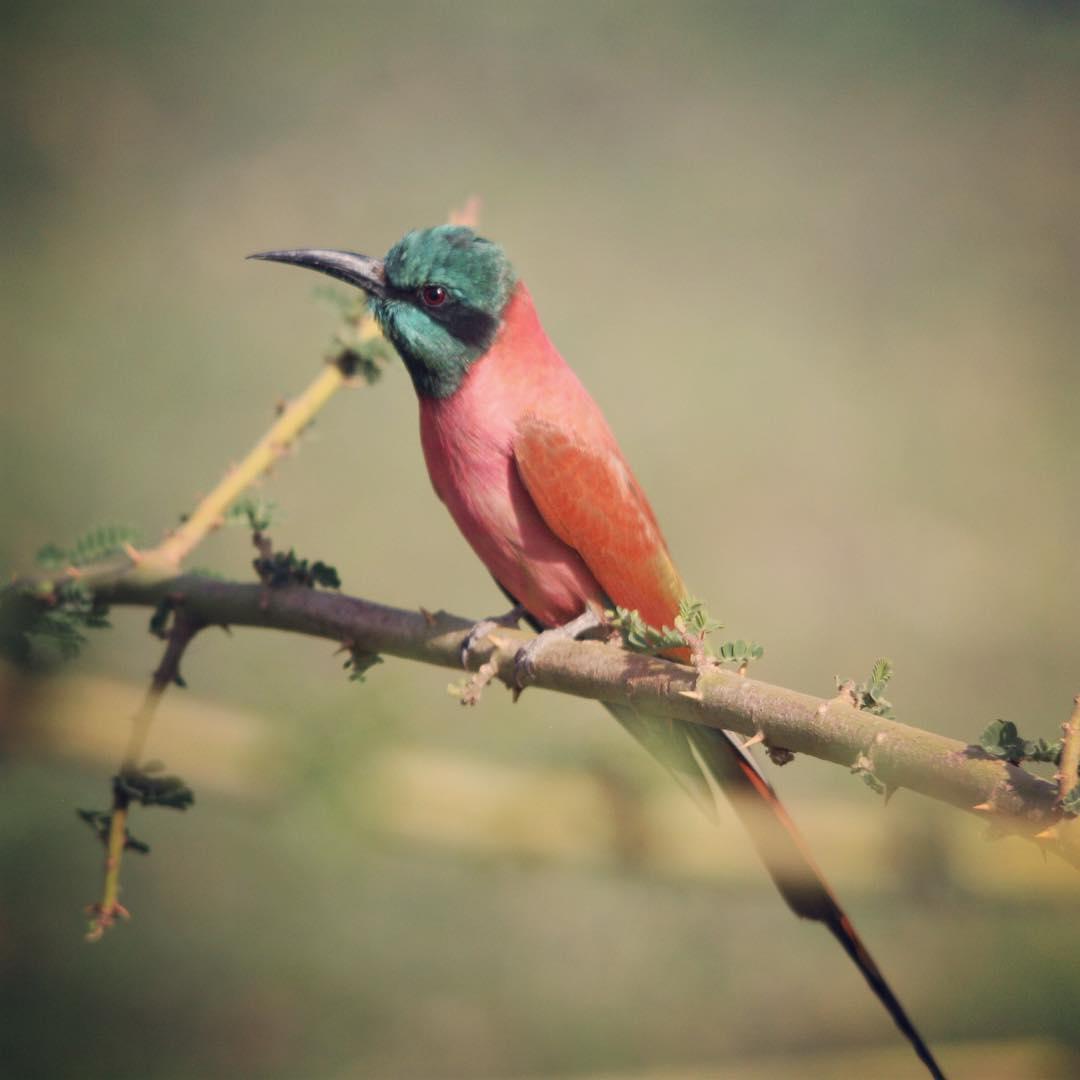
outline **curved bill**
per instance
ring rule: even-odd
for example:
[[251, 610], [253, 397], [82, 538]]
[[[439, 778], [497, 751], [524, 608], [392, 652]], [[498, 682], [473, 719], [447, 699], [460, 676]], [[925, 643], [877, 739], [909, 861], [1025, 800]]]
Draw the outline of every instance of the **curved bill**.
[[362, 289], [378, 297], [386, 297], [386, 280], [384, 264], [381, 260], [353, 252], [324, 249], [297, 249], [293, 250], [270, 251], [252, 254], [248, 258], [291, 264], [315, 270]]

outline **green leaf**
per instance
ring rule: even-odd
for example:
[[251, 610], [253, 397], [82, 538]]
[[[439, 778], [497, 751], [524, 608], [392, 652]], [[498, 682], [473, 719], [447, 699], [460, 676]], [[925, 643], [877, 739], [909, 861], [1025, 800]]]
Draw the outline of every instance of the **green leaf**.
[[882, 687], [886, 686], [893, 676], [893, 667], [891, 661], [887, 658], [880, 658], [874, 664], [872, 668], [870, 681], [873, 685]]
[[52, 571], [64, 568], [69, 562], [69, 552], [55, 544], [49, 543], [39, 549], [35, 558], [36, 563], [44, 569]]
[[1034, 740], [1026, 740], [1021, 736], [1015, 723], [999, 719], [990, 723], [980, 735], [979, 746], [990, 756], [1016, 764], [1026, 760], [1059, 765], [1064, 742], [1060, 739], [1050, 742], [1041, 738]]
[[345, 347], [331, 358], [333, 363], [340, 368], [347, 378], [359, 377], [372, 386], [381, 379], [383, 372], [383, 367], [379, 360], [367, 351], [363, 352], [353, 347]]
[[316, 561], [311, 568], [311, 574], [314, 584], [327, 588], [339, 589], [342, 584], [336, 568], [321, 561]]
[[264, 532], [269, 529], [278, 511], [277, 504], [272, 500], [256, 496], [245, 496], [236, 500], [224, 515], [224, 520], [227, 525], [245, 524], [254, 532]]
[[726, 641], [721, 644], [718, 651], [719, 659], [723, 662], [730, 662], [741, 666], [759, 659], [764, 655], [764, 647], [754, 642], [748, 642], [740, 639], [736, 641]]
[[1041, 738], [1031, 741], [1025, 740], [1023, 757], [1027, 760], [1055, 764], [1060, 764], [1063, 745], [1063, 740], [1057, 740], [1052, 743]]
[[100, 561], [109, 556], [121, 552], [126, 544], [135, 545], [139, 538], [138, 530], [125, 526], [103, 526], [89, 531], [77, 539], [73, 547], [68, 553], [70, 565], [81, 566]]
[[1017, 762], [1023, 760], [1025, 747], [1024, 740], [1020, 737], [1016, 724], [1011, 721], [998, 719], [991, 722], [980, 735], [979, 745], [991, 757]]
[[253, 566], [260, 580], [269, 587], [276, 588], [291, 585], [299, 585], [310, 588], [317, 586], [329, 588], [340, 588], [341, 582], [336, 568], [320, 560], [312, 564], [306, 559], [300, 558], [292, 548], [287, 552], [275, 552], [268, 556], [260, 556], [253, 560]]
[[353, 649], [344, 664], [344, 668], [349, 671], [349, 680], [364, 683], [366, 679], [366, 672], [376, 665], [383, 663], [383, 659], [379, 654]]
[[709, 615], [701, 601], [688, 597], [680, 601], [679, 616], [688, 632], [704, 636], [722, 627], [721, 623], [712, 619]]
[[75, 580], [65, 578], [51, 587], [14, 587], [0, 590], [0, 653], [19, 666], [31, 669], [47, 669], [59, 662], [73, 658], [86, 641], [84, 630], [108, 628], [108, 606]]
[[1075, 815], [1080, 815], [1080, 783], [1064, 796], [1061, 803], [1062, 809], [1067, 813]]
[[[677, 620], [682, 630], [666, 626], [657, 629], [646, 624], [638, 612], [620, 607], [606, 613], [609, 624], [620, 632], [625, 647], [632, 651], [653, 655], [688, 646], [687, 637], [703, 640], [708, 635], [723, 625], [710, 617], [702, 602], [689, 598], [681, 601]], [[740, 665], [762, 658], [765, 649], [756, 643], [740, 640], [720, 644], [716, 657], [723, 662], [734, 662]]]
[[160, 806], [183, 811], [194, 803], [194, 792], [180, 777], [173, 775], [151, 775], [144, 770], [131, 769], [123, 771], [114, 777], [114, 785], [124, 796], [145, 806]]
[[139, 530], [126, 526], [100, 526], [80, 536], [71, 547], [62, 547], [54, 543], [48, 543], [41, 547], [35, 557], [36, 563], [47, 571], [55, 571], [71, 566], [84, 566], [122, 552], [125, 545], [135, 545], [139, 539]]
[[854, 684], [854, 680], [846, 680], [836, 677], [836, 687], [839, 692], [851, 686], [855, 707], [881, 717], [891, 719], [895, 718], [891, 702], [884, 697], [884, 691], [893, 676], [893, 668], [890, 660], [882, 658], [876, 661], [872, 668], [870, 678], [864, 682]]
[[626, 648], [636, 652], [655, 654], [669, 649], [683, 647], [685, 643], [681, 635], [673, 629], [666, 626], [658, 630], [646, 624], [637, 611], [617, 607], [613, 613], [608, 612], [608, 620], [612, 626], [620, 631]]

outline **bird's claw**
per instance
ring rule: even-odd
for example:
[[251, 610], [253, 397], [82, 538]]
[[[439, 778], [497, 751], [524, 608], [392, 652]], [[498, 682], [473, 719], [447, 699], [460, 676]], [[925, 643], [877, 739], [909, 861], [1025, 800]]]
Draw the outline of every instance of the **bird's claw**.
[[474, 624], [469, 631], [462, 644], [460, 652], [461, 666], [468, 669], [468, 661], [471, 650], [491, 632], [497, 628], [497, 623], [491, 619], [484, 619]]
[[462, 666], [467, 669], [470, 652], [494, 630], [498, 628], [516, 628], [524, 614], [524, 610], [520, 605], [516, 605], [511, 610], [502, 615], [483, 619], [474, 624], [466, 636], [461, 646], [460, 655]]
[[554, 640], [577, 640], [589, 635], [605, 625], [604, 618], [591, 608], [587, 608], [583, 614], [560, 626], [546, 630], [522, 646], [515, 655], [514, 664], [514, 700], [516, 701], [525, 687], [535, 679], [535, 660]]

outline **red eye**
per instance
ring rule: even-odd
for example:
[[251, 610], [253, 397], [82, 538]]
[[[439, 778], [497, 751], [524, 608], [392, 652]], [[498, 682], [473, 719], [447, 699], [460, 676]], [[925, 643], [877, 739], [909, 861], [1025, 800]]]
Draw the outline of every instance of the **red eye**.
[[422, 287], [421, 292], [421, 298], [424, 304], [429, 307], [437, 307], [442, 305], [447, 300], [447, 291], [443, 286], [429, 284]]

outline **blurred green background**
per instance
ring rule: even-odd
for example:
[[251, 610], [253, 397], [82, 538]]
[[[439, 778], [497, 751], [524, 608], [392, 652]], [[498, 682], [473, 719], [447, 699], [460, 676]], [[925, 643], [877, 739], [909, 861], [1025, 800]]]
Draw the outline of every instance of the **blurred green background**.
[[[0, 567], [28, 567], [38, 546], [116, 521], [158, 537], [264, 429], [276, 401], [312, 378], [336, 322], [304, 275], [242, 261], [266, 247], [337, 246], [380, 254], [407, 228], [436, 223], [472, 192], [483, 197], [482, 230], [508, 247], [558, 345], [600, 401], [653, 500], [685, 577], [734, 633], [767, 645], [759, 677], [821, 694], [891, 655], [899, 718], [969, 740], [993, 717], [1016, 719], [1025, 735], [1054, 737], [1078, 689], [1077, 191], [1080, 22], [1066, 3], [42, 3], [3, 6], [2, 201], [5, 348], [0, 387]], [[197, 788], [193, 811], [138, 813], [132, 829], [155, 850], [125, 864], [123, 897], [135, 917], [94, 948], [82, 944], [80, 909], [99, 892], [100, 855], [73, 808], [100, 805], [157, 649], [140, 611], [120, 611], [75, 664], [45, 684], [5, 683], [0, 792], [0, 1075], [14, 1077], [652, 1077], [921, 1076], [917, 1063], [825, 932], [789, 919], [735, 827], [712, 831], [599, 709], [531, 691], [515, 709], [497, 688], [469, 712], [446, 695], [447, 672], [391, 661], [350, 685], [327, 644], [250, 631], [200, 637], [185, 663], [190, 689], [165, 701], [149, 747]], [[1066, 1077], [1080, 1072], [1078, 880], [1018, 840], [986, 845], [980, 823], [902, 792], [888, 807], [844, 771], [800, 758], [776, 780], [886, 971], [953, 1076]], [[485, 615], [502, 599], [431, 493], [419, 452], [412, 387], [397, 366], [377, 388], [340, 396], [264, 488], [284, 509], [273, 538], [338, 566], [347, 591], [389, 603]], [[225, 531], [193, 561], [246, 577], [252, 552], [242, 531]]]

